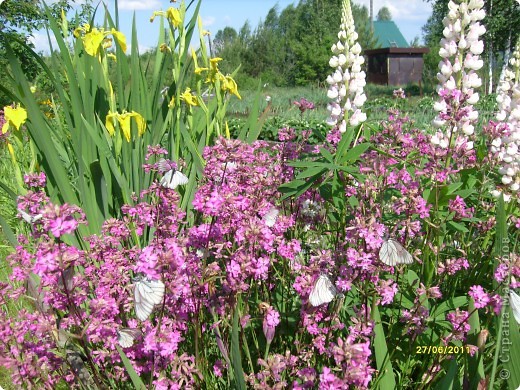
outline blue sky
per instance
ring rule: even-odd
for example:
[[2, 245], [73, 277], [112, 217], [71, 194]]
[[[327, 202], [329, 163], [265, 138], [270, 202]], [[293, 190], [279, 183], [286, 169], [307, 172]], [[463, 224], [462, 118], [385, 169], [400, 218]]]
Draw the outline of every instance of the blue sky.
[[[265, 18], [268, 12], [276, 4], [279, 12], [290, 4], [298, 5], [298, 0], [202, 0], [200, 13], [205, 28], [214, 36], [219, 29], [230, 26], [238, 30], [248, 19], [253, 30], [259, 21]], [[150, 24], [149, 19], [154, 10], [166, 9], [170, 6], [178, 6], [167, 0], [118, 0], [120, 11], [121, 30], [125, 33], [130, 41], [131, 22], [134, 11], [136, 15], [139, 45], [141, 51], [154, 46], [157, 38], [158, 23]], [[425, 24], [431, 13], [431, 5], [424, 0], [374, 0], [374, 16], [383, 5], [389, 8], [395, 21], [406, 39], [410, 41], [416, 36], [422, 37], [421, 27]], [[33, 40], [38, 50], [48, 51], [47, 37], [44, 33], [36, 33]], [[369, 0], [354, 0], [355, 3], [369, 6]], [[106, 0], [111, 10], [115, 0]]]

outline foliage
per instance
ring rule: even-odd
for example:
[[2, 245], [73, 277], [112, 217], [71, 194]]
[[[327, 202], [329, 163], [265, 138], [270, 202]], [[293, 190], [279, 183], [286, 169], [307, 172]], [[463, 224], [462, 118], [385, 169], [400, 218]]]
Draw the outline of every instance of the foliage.
[[[126, 41], [109, 15], [104, 27], [81, 26], [69, 43], [64, 20], [49, 20], [60, 47], [47, 72], [64, 74], [64, 80], [53, 79], [55, 92], [50, 105], [37, 103], [13, 53], [8, 53], [14, 79], [6, 91], [22, 104], [6, 108], [0, 115], [1, 140], [12, 171], [29, 171], [18, 191], [19, 224], [1, 219], [2, 225], [23, 234], [11, 237], [16, 248], [7, 258], [12, 271], [0, 297], [0, 355], [16, 386], [60, 388], [249, 388], [389, 388], [517, 388], [519, 384], [519, 310], [512, 294], [520, 285], [518, 174], [519, 50], [497, 98], [499, 111], [491, 122], [483, 110], [498, 110], [493, 99], [478, 99], [482, 0], [463, 0], [449, 4], [455, 11], [447, 18], [450, 34], [441, 44], [442, 66], [437, 76], [441, 84], [436, 97], [406, 97], [413, 87], [392, 91], [373, 88], [365, 105], [364, 79], [348, 0], [343, 1], [339, 41], [333, 49], [327, 101], [318, 90], [296, 97], [259, 85], [254, 99], [232, 104], [230, 99], [241, 97], [233, 76], [219, 67], [223, 60], [206, 55], [203, 32], [199, 36], [202, 48], [197, 54], [185, 48], [197, 23], [198, 7], [185, 22], [185, 4], [153, 14], [168, 22], [168, 32], [149, 55], [153, 62], [151, 85], [138, 54], [135, 28], [130, 57], [124, 56]], [[269, 141], [258, 140], [269, 120], [296, 120], [277, 131]], [[234, 126], [226, 113], [230, 108], [242, 111], [249, 106], [246, 124]], [[469, 45], [459, 44], [464, 36], [453, 27], [472, 12], [464, 31], [474, 29]], [[17, 179], [11, 176], [0, 187], [14, 199]], [[269, 118], [270, 110], [289, 111], [293, 118]], [[331, 127], [318, 117], [327, 110], [335, 117]], [[363, 107], [368, 120], [354, 120]], [[111, 37], [116, 51], [102, 45]], [[172, 79], [164, 90], [167, 71]]]
[[[291, 4], [279, 12], [277, 6], [270, 9], [264, 21], [260, 23], [253, 33], [247, 21], [238, 33], [229, 26], [215, 34], [214, 47], [216, 55], [229, 59], [228, 70], [233, 69], [241, 63], [242, 66], [237, 79], [242, 82], [248, 77], [261, 78], [263, 82], [283, 86], [306, 85], [310, 83], [323, 82], [327, 75], [328, 50], [337, 39], [337, 32], [340, 22], [340, 0], [308, 0], [299, 2], [296, 6]], [[360, 43], [363, 49], [374, 48], [377, 41], [373, 36], [370, 26], [367, 7], [352, 4], [353, 12]]]
[[[27, 109], [30, 119], [27, 128], [40, 157], [39, 162], [48, 174], [48, 188], [54, 202], [81, 203], [89, 224], [87, 229], [82, 229], [77, 238], [82, 244], [87, 232], [97, 232], [105, 219], [119, 214], [122, 205], [132, 203], [132, 193], [138, 193], [149, 185], [149, 179], [139, 167], [144, 161], [143, 145], [162, 141], [171, 153], [170, 157], [176, 161], [183, 160], [184, 168], [192, 176], [192, 184], [186, 188], [185, 210], [193, 193], [193, 183], [202, 168], [201, 154], [204, 145], [224, 132], [223, 120], [229, 93], [238, 93], [231, 77], [220, 74], [217, 63], [207, 57], [202, 34], [200, 57], [189, 51], [186, 42], [190, 41], [197, 24], [197, 15], [186, 24], [175, 27], [169, 18], [168, 37], [161, 36], [155, 56], [154, 68], [147, 71], [152, 74], [151, 84], [147, 84], [146, 71], [139, 60], [137, 36], [134, 26], [132, 41], [132, 52], [128, 60], [124, 53], [126, 43], [107, 13], [108, 24], [104, 30], [93, 27], [80, 28], [75, 31], [74, 38], [68, 33], [65, 20], [55, 20], [48, 9], [51, 28], [60, 50], [51, 58], [52, 64], [50, 68], [41, 63], [56, 92], [52, 103], [53, 117], [47, 117], [31, 92], [29, 83], [12, 52], [9, 58], [14, 78], [10, 94]], [[117, 50], [113, 52], [101, 47], [101, 41], [109, 34], [115, 38]], [[110, 81], [108, 69], [111, 61], [115, 61], [116, 78]], [[168, 70], [173, 80], [161, 97]], [[203, 88], [215, 97], [206, 102], [202, 99]], [[69, 53], [68, 39], [73, 39], [74, 49]], [[98, 46], [91, 46], [97, 35], [101, 36]], [[91, 79], [84, 79], [84, 74], [96, 75]], [[197, 75], [193, 73], [196, 67], [201, 70]], [[136, 118], [136, 122], [125, 122], [131, 118]], [[190, 87], [194, 89], [195, 95], [190, 95]], [[65, 74], [62, 80], [55, 76]], [[181, 7], [181, 17], [186, 10]], [[188, 104], [187, 96], [192, 96]]]
[[[34, 49], [31, 39], [32, 34], [37, 30], [48, 26], [48, 20], [45, 12], [38, 1], [32, 0], [21, 0], [17, 1], [6, 1], [0, 4], [0, 30], [2, 33], [0, 36], [0, 67], [7, 70], [9, 62], [7, 58], [6, 46], [10, 45], [29, 81], [34, 82], [37, 76], [41, 75], [41, 69], [36, 59], [30, 54], [30, 49]], [[71, 22], [69, 26], [73, 29], [89, 18], [92, 12], [91, 2], [88, 0], [79, 7], [79, 11]], [[67, 0], [60, 0], [51, 3], [49, 11], [54, 17], [58, 17], [62, 11], [66, 12], [72, 8], [71, 2]], [[0, 91], [0, 105], [2, 107], [10, 102], [10, 98]], [[3, 72], [0, 75], [0, 84], [5, 85], [9, 83], [8, 79], [8, 75]]]
[[390, 10], [385, 6], [379, 10], [377, 15], [376, 18], [379, 21], [388, 21], [392, 20], [392, 16]]

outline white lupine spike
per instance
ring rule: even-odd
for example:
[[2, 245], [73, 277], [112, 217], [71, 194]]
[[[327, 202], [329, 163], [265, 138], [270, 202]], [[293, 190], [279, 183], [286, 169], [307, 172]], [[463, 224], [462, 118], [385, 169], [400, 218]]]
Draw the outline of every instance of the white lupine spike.
[[[474, 128], [478, 118], [478, 113], [472, 106], [478, 102], [479, 97], [475, 90], [483, 84], [476, 71], [483, 67], [483, 61], [478, 58], [483, 50], [483, 42], [480, 38], [486, 30], [479, 22], [485, 12], [478, 6], [482, 3], [477, 0], [461, 0], [456, 2], [451, 0], [448, 3], [449, 14], [443, 19], [444, 30], [440, 45], [439, 54], [442, 58], [437, 76], [440, 83], [437, 89], [439, 96], [439, 101], [434, 107], [438, 114], [432, 123], [434, 127], [444, 130], [441, 134], [437, 134], [431, 139], [432, 143], [441, 147], [456, 147], [463, 144], [467, 148], [472, 147]], [[452, 138], [452, 145], [449, 145], [450, 135], [457, 132], [461, 133]]]
[[[342, 9], [341, 29], [338, 35], [339, 42], [333, 47], [333, 55], [329, 62], [330, 67], [335, 68], [333, 75], [328, 77], [327, 82], [332, 85], [327, 94], [328, 97], [333, 100], [335, 104], [329, 107], [336, 109], [341, 106], [341, 113], [331, 112], [331, 116], [336, 118], [334, 121], [328, 121], [329, 124], [338, 128], [341, 132], [345, 132], [347, 122], [352, 125], [361, 123], [367, 116], [359, 112], [366, 99], [362, 97], [363, 93], [363, 86], [366, 84], [365, 79], [365, 73], [360, 69], [365, 59], [361, 56], [362, 48], [356, 41], [359, 35], [355, 32], [354, 26], [354, 22], [351, 9], [350, 0], [343, 0]], [[355, 102], [355, 105], [346, 105], [345, 101]], [[330, 83], [331, 79], [335, 81], [335, 85]], [[342, 49], [340, 54], [337, 50]], [[337, 76], [342, 75], [341, 79]]]
[[520, 81], [518, 77], [520, 73], [520, 38], [513, 52], [504, 79], [497, 90], [498, 94], [497, 98], [498, 108], [495, 118], [500, 122], [497, 128], [501, 133], [491, 143], [491, 151], [499, 164], [498, 173], [502, 175], [501, 182], [504, 186], [500, 192], [504, 193], [504, 197], [511, 198], [511, 193], [515, 193], [517, 201], [519, 201], [518, 191], [520, 187], [520, 105]]

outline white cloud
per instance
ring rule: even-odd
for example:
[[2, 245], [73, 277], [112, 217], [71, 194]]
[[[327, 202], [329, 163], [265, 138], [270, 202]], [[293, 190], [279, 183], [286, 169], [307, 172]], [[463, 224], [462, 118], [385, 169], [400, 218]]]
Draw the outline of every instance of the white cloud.
[[[36, 52], [42, 52], [45, 54], [50, 54], [50, 49], [48, 37], [45, 32], [35, 32], [29, 37], [29, 41], [34, 44]], [[58, 45], [55, 37], [51, 35], [51, 41], [53, 49], [56, 50], [58, 49]]]
[[[138, 50], [139, 54], [143, 54], [147, 52], [152, 50], [153, 48], [154, 47], [150, 46], [138, 44]], [[128, 45], [128, 47], [126, 53], [126, 54], [130, 54], [132, 49], [131, 45]]]
[[208, 27], [214, 24], [216, 20], [217, 19], [213, 16], [206, 16], [202, 18], [202, 23], [204, 27]]
[[161, 10], [161, 2], [157, 0], [119, 0], [118, 5], [120, 10]]

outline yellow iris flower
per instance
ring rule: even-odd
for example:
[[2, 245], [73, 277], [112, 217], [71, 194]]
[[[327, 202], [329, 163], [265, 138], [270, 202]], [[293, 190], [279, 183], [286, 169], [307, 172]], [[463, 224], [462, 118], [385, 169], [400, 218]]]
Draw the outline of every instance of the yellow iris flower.
[[155, 11], [151, 17], [149, 22], [153, 22], [156, 16], [162, 16], [167, 18], [172, 24], [175, 28], [178, 28], [182, 23], [183, 22], [181, 13], [178, 8], [171, 7], [164, 11]]
[[91, 56], [97, 56], [98, 53], [105, 36], [103, 31], [96, 29], [98, 28], [93, 28], [90, 32], [86, 33], [83, 38], [83, 42], [86, 52]]
[[11, 125], [18, 131], [22, 125], [26, 122], [27, 118], [27, 111], [22, 107], [18, 104], [15, 108], [8, 106], [4, 107], [4, 117], [5, 121], [6, 121], [2, 127], [2, 134], [5, 134], [8, 130]]
[[118, 122], [127, 142], [130, 142], [131, 136], [131, 118], [134, 118], [138, 131], [138, 136], [142, 136], [146, 129], [146, 121], [138, 112], [133, 111], [131, 112], [124, 112], [120, 114], [116, 112], [109, 112], [106, 118], [105, 125], [110, 135], [113, 136], [115, 132], [115, 126]]
[[208, 73], [207, 77], [205, 81], [207, 83], [215, 83], [217, 76], [221, 75], [221, 74], [218, 68], [218, 62], [222, 61], [222, 58], [218, 57], [216, 57], [210, 59], [210, 69]]
[[236, 82], [232, 77], [228, 75], [229, 76], [225, 76], [225, 81], [222, 85], [222, 89], [234, 95], [239, 99], [241, 99], [241, 97], [238, 91], [238, 87]]
[[92, 56], [97, 56], [102, 45], [108, 35], [112, 35], [119, 44], [124, 53], [126, 52], [127, 46], [126, 42], [126, 38], [123, 33], [112, 28], [110, 31], [106, 31], [103, 29], [92, 28], [89, 32], [86, 32], [86, 25], [83, 27], [75, 30], [74, 35], [78, 37], [81, 31], [85, 33], [83, 37], [83, 42], [86, 53]]
[[118, 31], [113, 28], [112, 28], [110, 32], [110, 33], [116, 40], [120, 46], [122, 50], [122, 51], [126, 53], [127, 48], [126, 39], [125, 35], [119, 31]]
[[74, 30], [73, 34], [76, 38], [80, 38], [81, 35], [87, 33], [85, 32], [90, 31], [90, 25], [87, 23], [82, 26], [78, 27]]
[[186, 88], [185, 92], [180, 95], [180, 100], [184, 101], [188, 106], [198, 106], [198, 104], [197, 97], [191, 93], [191, 89], [190, 88]]

